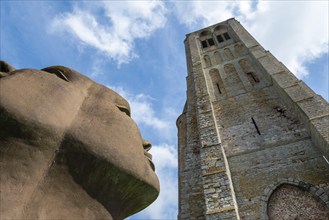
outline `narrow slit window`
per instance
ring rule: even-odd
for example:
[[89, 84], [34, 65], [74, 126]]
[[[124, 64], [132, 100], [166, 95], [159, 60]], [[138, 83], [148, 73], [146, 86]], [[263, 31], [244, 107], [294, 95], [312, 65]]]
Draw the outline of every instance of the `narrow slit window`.
[[261, 135], [260, 131], [253, 117], [251, 118], [254, 125], [256, 129], [258, 134]]
[[224, 38], [227, 40], [231, 39], [231, 38], [227, 32], [226, 32], [224, 33], [223, 34]]
[[256, 76], [254, 72], [248, 72], [247, 74], [251, 76], [254, 81], [254, 82], [258, 83], [259, 81], [258, 77]]
[[210, 39], [208, 39], [209, 46], [211, 46], [215, 45], [214, 41], [211, 37]]
[[222, 93], [221, 91], [218, 83], [216, 83], [216, 84], [219, 94], [223, 94]]
[[209, 76], [211, 80], [211, 95], [213, 98], [213, 100], [220, 100], [226, 96], [225, 86], [224, 85], [219, 72], [218, 69], [214, 68], [210, 70], [209, 71]]

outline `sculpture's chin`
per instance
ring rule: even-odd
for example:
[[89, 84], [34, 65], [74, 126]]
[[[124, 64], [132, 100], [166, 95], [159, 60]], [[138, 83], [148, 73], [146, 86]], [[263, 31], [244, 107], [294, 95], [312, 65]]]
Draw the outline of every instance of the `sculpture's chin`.
[[155, 166], [151, 159], [147, 158], [151, 167], [154, 172], [155, 170]]
[[[89, 195], [98, 201], [110, 212], [114, 219], [122, 219], [142, 210], [152, 203], [158, 196], [159, 192], [159, 181], [152, 167], [147, 168], [148, 170], [143, 178], [139, 178], [129, 171], [125, 170], [114, 165], [108, 160], [93, 154], [88, 153], [81, 149], [87, 149], [82, 143], [70, 140], [68, 141], [69, 147], [63, 142], [63, 146], [65, 149], [65, 154], [63, 154], [67, 163], [69, 170], [75, 181], [83, 187]], [[144, 165], [150, 166], [148, 163]]]
[[155, 171], [155, 166], [152, 160], [152, 155], [146, 151], [144, 151], [144, 154], [152, 170]]
[[153, 162], [150, 158], [146, 157], [146, 162], [149, 170], [149, 174], [150, 175], [146, 176], [145, 181], [146, 182], [156, 189], [158, 191], [160, 191], [160, 186], [158, 178], [155, 172], [155, 166]]

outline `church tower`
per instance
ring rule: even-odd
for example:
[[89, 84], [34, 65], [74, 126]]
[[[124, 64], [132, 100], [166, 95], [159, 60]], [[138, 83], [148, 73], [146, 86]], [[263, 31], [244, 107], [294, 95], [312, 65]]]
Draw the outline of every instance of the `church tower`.
[[329, 105], [322, 97], [314, 93], [305, 83], [298, 79], [268, 51], [263, 48], [244, 28], [238, 21], [232, 18], [228, 20], [189, 34], [185, 40], [188, 73], [187, 78], [187, 99], [183, 112], [177, 120], [179, 157], [179, 210], [178, 219], [185, 220], [252, 219], [329, 219]]

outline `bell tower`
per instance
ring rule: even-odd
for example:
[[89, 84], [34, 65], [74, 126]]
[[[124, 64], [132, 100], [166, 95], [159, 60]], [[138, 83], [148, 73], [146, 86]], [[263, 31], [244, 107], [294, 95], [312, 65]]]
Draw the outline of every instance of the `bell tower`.
[[322, 97], [314, 93], [309, 87], [296, 77], [268, 51], [263, 48], [244, 28], [238, 21], [233, 18], [187, 35], [185, 41], [187, 64], [187, 99], [183, 112], [177, 120], [179, 160], [179, 212], [178, 219], [205, 219], [209, 220], [226, 219], [287, 219], [302, 218], [329, 219], [329, 105]]

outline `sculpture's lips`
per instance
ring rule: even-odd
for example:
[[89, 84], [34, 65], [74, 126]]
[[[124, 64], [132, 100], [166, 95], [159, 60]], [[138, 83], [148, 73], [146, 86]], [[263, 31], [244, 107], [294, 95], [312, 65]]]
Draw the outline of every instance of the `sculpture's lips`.
[[155, 171], [155, 167], [153, 162], [152, 161], [152, 155], [146, 151], [144, 151], [144, 154], [148, 160], [153, 171]]

